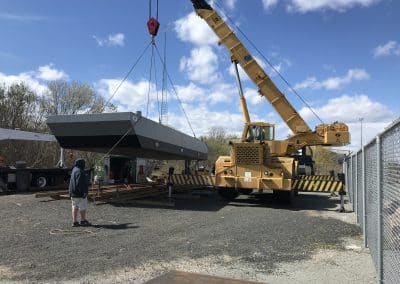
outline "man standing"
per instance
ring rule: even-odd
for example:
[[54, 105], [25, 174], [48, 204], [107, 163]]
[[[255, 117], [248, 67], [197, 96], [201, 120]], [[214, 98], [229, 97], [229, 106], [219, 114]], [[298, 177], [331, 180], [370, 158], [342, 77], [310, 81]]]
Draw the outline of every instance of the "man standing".
[[[72, 209], [73, 225], [74, 227], [81, 226], [90, 226], [91, 224], [87, 221], [86, 216], [86, 212], [88, 205], [87, 197], [88, 193], [88, 178], [85, 172], [85, 159], [78, 159], [75, 161], [75, 165], [72, 171], [71, 176], [69, 187], [69, 192], [72, 202]], [[78, 210], [80, 213], [81, 219], [80, 224], [77, 220]]]

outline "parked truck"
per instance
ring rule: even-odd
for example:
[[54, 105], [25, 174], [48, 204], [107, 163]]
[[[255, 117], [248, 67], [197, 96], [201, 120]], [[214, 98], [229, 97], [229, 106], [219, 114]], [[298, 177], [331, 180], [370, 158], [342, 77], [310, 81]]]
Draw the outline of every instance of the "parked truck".
[[4, 158], [0, 158], [0, 193], [3, 192], [15, 191], [19, 192], [28, 191], [32, 189], [44, 189], [47, 187], [62, 186], [66, 186], [70, 176], [71, 169], [58, 167], [52, 168], [35, 168], [27, 167], [26, 162], [18, 161], [14, 165], [10, 166], [5, 163]]

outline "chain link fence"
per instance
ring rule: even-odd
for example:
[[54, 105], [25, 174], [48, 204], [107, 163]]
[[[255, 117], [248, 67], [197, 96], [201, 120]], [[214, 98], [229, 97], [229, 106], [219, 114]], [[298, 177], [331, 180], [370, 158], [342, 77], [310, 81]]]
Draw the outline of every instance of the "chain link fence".
[[373, 261], [378, 273], [380, 283], [400, 283], [400, 119], [386, 129], [383, 133], [366, 145], [357, 153], [347, 158], [344, 165], [349, 196], [352, 207], [357, 216], [357, 221], [363, 230], [364, 241], [364, 245], [369, 247]]

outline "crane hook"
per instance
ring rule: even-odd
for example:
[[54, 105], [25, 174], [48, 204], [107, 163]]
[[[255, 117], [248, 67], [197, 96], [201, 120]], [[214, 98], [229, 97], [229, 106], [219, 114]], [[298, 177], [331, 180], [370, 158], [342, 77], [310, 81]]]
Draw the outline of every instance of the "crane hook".
[[148, 30], [150, 35], [151, 35], [151, 43], [154, 44], [154, 39], [157, 35], [160, 25], [159, 21], [158, 20], [158, 0], [157, 1], [156, 14], [156, 18], [152, 17], [152, 7], [151, 9], [152, 0], [149, 0], [149, 19], [147, 23]]

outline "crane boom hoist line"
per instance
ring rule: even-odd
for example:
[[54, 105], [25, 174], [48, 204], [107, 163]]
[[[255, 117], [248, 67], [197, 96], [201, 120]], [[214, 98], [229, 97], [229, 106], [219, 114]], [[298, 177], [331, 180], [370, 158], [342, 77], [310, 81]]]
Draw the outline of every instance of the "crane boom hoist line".
[[160, 25], [159, 21], [158, 20], [158, 0], [156, 0], [156, 15], [154, 18], [152, 15], [152, 0], [149, 0], [149, 19], [147, 23], [148, 30], [151, 37], [151, 42], [154, 46], [154, 40], [157, 35]]

